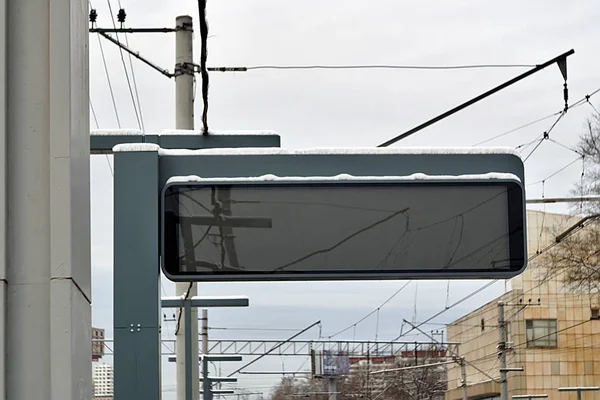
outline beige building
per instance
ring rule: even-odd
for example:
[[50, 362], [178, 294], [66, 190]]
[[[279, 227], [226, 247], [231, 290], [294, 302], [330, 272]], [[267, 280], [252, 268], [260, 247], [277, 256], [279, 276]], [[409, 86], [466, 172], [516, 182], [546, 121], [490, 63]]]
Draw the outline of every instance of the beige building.
[[105, 330], [100, 328], [96, 328], [92, 327], [92, 361], [98, 361], [104, 356], [105, 352], [104, 339], [105, 341]]
[[[448, 341], [461, 343], [458, 349], [468, 363], [466, 367], [468, 399], [498, 399], [500, 393], [498, 352], [497, 347], [499, 339], [498, 320], [498, 301], [505, 301], [506, 339], [508, 343], [507, 364], [509, 368], [523, 368], [524, 372], [509, 372], [508, 384], [509, 396], [528, 394], [548, 394], [548, 399], [576, 399], [576, 393], [558, 393], [557, 387], [600, 386], [600, 321], [598, 317], [598, 295], [573, 293], [563, 287], [561, 275], [544, 280], [543, 255], [534, 259], [524, 273], [510, 281], [510, 290], [500, 297], [448, 325], [447, 329]], [[575, 224], [578, 220], [562, 215], [527, 211], [528, 245], [529, 256], [534, 257], [555, 241], [556, 236]], [[457, 364], [448, 368], [448, 390], [446, 400], [462, 399], [461, 369]], [[583, 393], [583, 400], [600, 400], [600, 392]]]

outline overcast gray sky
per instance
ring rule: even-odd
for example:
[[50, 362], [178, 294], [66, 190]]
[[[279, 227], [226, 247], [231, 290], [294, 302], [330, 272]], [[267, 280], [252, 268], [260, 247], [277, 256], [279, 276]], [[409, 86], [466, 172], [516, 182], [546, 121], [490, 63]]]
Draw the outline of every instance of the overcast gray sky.
[[[597, 40], [600, 35], [600, 3], [593, 0], [564, 1], [542, 0], [492, 2], [477, 0], [444, 1], [440, 0], [400, 1], [309, 0], [300, 2], [276, 0], [212, 0], [208, 6], [209, 35], [208, 66], [351, 64], [454, 65], [463, 64], [539, 64], [574, 47], [576, 54], [568, 58], [570, 99], [576, 101], [600, 87], [600, 73]], [[214, 130], [272, 129], [281, 134], [283, 147], [294, 148], [345, 146], [374, 146], [524, 71], [519, 68], [445, 71], [367, 70], [255, 71], [211, 74], [209, 125]], [[202, 294], [250, 295], [251, 307], [244, 310], [210, 310], [211, 325], [222, 327], [256, 326], [300, 328], [320, 319], [324, 336], [345, 328], [379, 305], [404, 282], [380, 282], [241, 284], [201, 284]], [[409, 138], [395, 146], [469, 146], [562, 109], [562, 79], [557, 66], [553, 66]], [[92, 218], [93, 324], [112, 329], [112, 179], [107, 157], [92, 157]], [[174, 128], [174, 82], [133, 59], [145, 130], [151, 132]], [[196, 1], [121, 0], [129, 27], [172, 27], [178, 14], [192, 15], [197, 33], [198, 7]], [[90, 63], [91, 99], [100, 128], [118, 128], [97, 35], [90, 35]], [[122, 128], [138, 128], [118, 47], [101, 40]], [[527, 183], [542, 180], [578, 157], [573, 151], [546, 140], [526, 162]], [[174, 65], [174, 34], [139, 34], [128, 36], [129, 46], [160, 66], [172, 70]], [[399, 334], [402, 318], [412, 319], [416, 287], [412, 284], [380, 312], [378, 338], [391, 339]], [[593, 108], [587, 104], [569, 111], [552, 132], [550, 137], [565, 146], [574, 147]], [[545, 183], [526, 187], [528, 198], [566, 195], [582, 174], [581, 162], [577, 162]], [[416, 320], [423, 320], [446, 306], [446, 282], [421, 282], [418, 287]], [[534, 140], [552, 125], [552, 118], [485, 144], [514, 147]], [[497, 296], [505, 288], [500, 283], [440, 317], [438, 322], [447, 322]], [[212, 337], [285, 337], [291, 332], [214, 331]], [[479, 286], [481, 282], [451, 282], [450, 303]], [[91, 5], [99, 10], [98, 26], [112, 27], [108, 2], [94, 0]], [[373, 340], [377, 321], [372, 317], [357, 327], [356, 338]], [[241, 380], [240, 387], [270, 386], [274, 378]], [[260, 370], [282, 369], [281, 360], [276, 357], [255, 366]], [[164, 387], [173, 387], [173, 370], [165, 367]], [[288, 361], [285, 370], [297, 369], [303, 360]], [[198, 90], [196, 106], [197, 127], [202, 105]], [[165, 293], [174, 293], [174, 285], [163, 279]], [[173, 333], [173, 323], [166, 324], [165, 336]], [[115, 14], [119, 7], [117, 0], [109, 0]], [[200, 41], [196, 39], [195, 56], [200, 55]], [[352, 329], [339, 337], [353, 338]], [[590, 100], [600, 106], [600, 94]], [[316, 329], [305, 337], [317, 338]], [[545, 207], [549, 212], [565, 208]]]

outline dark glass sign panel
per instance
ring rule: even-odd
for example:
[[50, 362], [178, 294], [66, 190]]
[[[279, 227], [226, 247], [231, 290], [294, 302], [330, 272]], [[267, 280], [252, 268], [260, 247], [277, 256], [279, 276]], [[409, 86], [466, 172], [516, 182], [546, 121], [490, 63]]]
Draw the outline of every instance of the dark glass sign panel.
[[180, 183], [168, 185], [164, 192], [163, 205], [163, 270], [171, 280], [309, 280], [423, 278], [505, 278], [517, 275], [525, 267], [524, 198], [522, 186], [516, 181], [488, 180], [450, 181], [301, 182], [262, 182]]

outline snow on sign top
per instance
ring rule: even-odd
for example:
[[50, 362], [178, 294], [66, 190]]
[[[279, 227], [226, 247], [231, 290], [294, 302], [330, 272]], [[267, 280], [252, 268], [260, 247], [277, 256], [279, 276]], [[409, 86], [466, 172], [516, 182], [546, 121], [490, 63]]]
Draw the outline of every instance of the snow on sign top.
[[421, 173], [417, 173], [405, 176], [355, 176], [347, 174], [342, 174], [328, 177], [324, 176], [301, 177], [297, 176], [280, 177], [275, 175], [270, 174], [254, 177], [220, 178], [203, 178], [195, 175], [171, 177], [167, 182], [167, 185], [193, 183], [225, 183], [232, 182], [243, 183], [266, 182], [308, 182], [337, 181], [356, 182], [365, 181], [370, 182], [377, 181], [381, 182], [404, 181], [430, 180], [441, 181], [455, 180], [459, 181], [478, 180], [510, 180], [520, 182], [520, 178], [513, 174], [507, 173], [492, 173], [450, 176], [446, 175], [429, 175]]
[[134, 129], [105, 129], [101, 130], [97, 129], [98, 130], [91, 130], [90, 132], [91, 136], [129, 136], [127, 135], [136, 136], [143, 136], [144, 132], [140, 130]]
[[165, 156], [232, 155], [341, 155], [345, 154], [349, 155], [380, 154], [401, 154], [408, 155], [431, 154], [507, 154], [521, 157], [515, 149], [507, 147], [484, 148], [472, 147], [463, 148], [457, 147], [433, 147], [429, 148], [415, 147], [393, 148], [351, 148], [320, 148], [293, 150], [280, 148], [229, 148], [207, 149], [194, 150], [180, 149], [160, 149], [159, 154]]
[[150, 143], [132, 143], [130, 144], [118, 144], [113, 147], [113, 153], [122, 152], [156, 152], [160, 149], [159, 145]]

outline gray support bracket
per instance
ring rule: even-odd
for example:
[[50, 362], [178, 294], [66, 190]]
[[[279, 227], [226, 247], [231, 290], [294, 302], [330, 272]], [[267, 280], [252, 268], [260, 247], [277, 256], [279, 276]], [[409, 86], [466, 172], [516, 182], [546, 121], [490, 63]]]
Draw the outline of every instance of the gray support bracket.
[[91, 154], [112, 154], [114, 146], [121, 144], [146, 143], [159, 145], [162, 149], [195, 149], [261, 147], [280, 147], [280, 136], [271, 132], [262, 132], [242, 134], [235, 132], [227, 132], [204, 135], [199, 131], [174, 131], [159, 133], [144, 133], [138, 130], [92, 130], [90, 136]]

